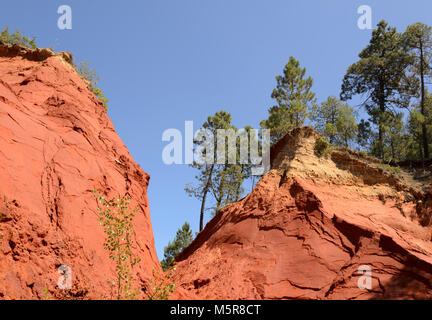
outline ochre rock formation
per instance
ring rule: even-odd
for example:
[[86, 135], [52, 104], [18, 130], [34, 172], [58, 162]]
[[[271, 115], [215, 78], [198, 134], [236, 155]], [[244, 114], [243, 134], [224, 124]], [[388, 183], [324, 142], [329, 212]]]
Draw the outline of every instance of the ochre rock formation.
[[30, 50], [20, 46], [0, 45], [0, 211], [2, 218], [0, 225], [0, 299], [32, 299], [55, 298], [58, 293], [57, 282], [59, 278], [58, 267], [65, 264], [72, 269], [73, 289], [69, 298], [101, 299], [110, 298], [111, 286], [107, 280], [115, 278], [114, 263], [108, 257], [108, 252], [102, 247], [106, 236], [98, 221], [97, 204], [91, 191], [96, 189], [106, 193], [108, 197], [131, 196], [133, 206], [138, 205], [140, 210], [135, 219], [135, 229], [136, 235], [134, 251], [142, 260], [134, 269], [140, 286], [145, 287], [153, 268], [160, 268], [155, 250], [147, 196], [147, 188], [150, 177], [134, 161], [116, 132], [102, 104], [88, 88], [86, 83], [74, 70], [71, 64], [71, 55], [66, 53], [57, 54], [47, 49]]
[[[347, 149], [335, 149], [326, 156], [317, 156], [314, 145], [320, 135], [306, 127], [293, 130], [271, 148], [272, 168], [245, 198], [222, 209], [179, 257], [175, 277], [177, 289], [172, 298], [187, 299], [428, 299], [432, 298], [432, 250], [431, 237], [432, 193], [427, 183], [415, 179], [407, 173], [392, 173], [377, 160]], [[106, 236], [98, 222], [97, 205], [91, 190], [102, 190], [108, 197], [129, 196], [141, 210], [135, 219], [135, 240], [134, 253], [143, 260], [134, 268], [138, 286], [149, 290], [148, 281], [154, 268], [161, 270], [155, 251], [147, 195], [149, 176], [134, 161], [118, 136], [102, 104], [88, 88], [88, 83], [77, 74], [69, 53], [55, 53], [47, 49], [32, 50], [17, 46], [0, 44], [0, 299], [42, 299], [46, 298], [89, 299], [111, 298], [112, 286], [108, 281], [115, 278], [114, 264], [102, 246]], [[66, 297], [56, 284], [59, 278], [58, 267], [66, 265], [72, 269], [73, 288]], [[364, 280], [367, 275], [359, 272], [362, 267], [371, 270], [371, 289]]]
[[[430, 216], [432, 212], [432, 206], [424, 206], [426, 194], [422, 187], [406, 181], [403, 174], [391, 174], [378, 161], [347, 149], [334, 149], [328, 158], [315, 155], [315, 142], [320, 136], [312, 129], [305, 127], [294, 130], [273, 146], [271, 152], [272, 168], [259, 182], [250, 194], [240, 201], [226, 207], [210, 221], [189, 247], [178, 258], [176, 277], [177, 284], [198, 299], [426, 299], [432, 298], [432, 255], [431, 228], [420, 223], [418, 217], [419, 206]], [[360, 273], [359, 268], [371, 271], [371, 288], [367, 282], [368, 273]]]

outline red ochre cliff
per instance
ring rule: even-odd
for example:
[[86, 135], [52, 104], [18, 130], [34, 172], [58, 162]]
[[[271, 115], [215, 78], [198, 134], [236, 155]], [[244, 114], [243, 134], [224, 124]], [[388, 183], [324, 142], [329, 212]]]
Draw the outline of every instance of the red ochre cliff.
[[[250, 194], [240, 201], [226, 207], [210, 221], [190, 246], [178, 258], [176, 278], [178, 285], [200, 299], [380, 299], [401, 298], [432, 299], [432, 256], [431, 227], [425, 226], [425, 217], [431, 215], [430, 195], [424, 190], [428, 186], [407, 182], [409, 175], [388, 173], [377, 161], [347, 149], [334, 149], [328, 158], [315, 155], [315, 142], [320, 136], [311, 129], [306, 127], [293, 130], [273, 146], [271, 152], [272, 168], [259, 182]], [[357, 282], [363, 274], [359, 274], [358, 267], [366, 265], [371, 271], [371, 288], [360, 289]]]
[[40, 299], [57, 296], [58, 266], [65, 265], [71, 267], [73, 280], [73, 294], [78, 298], [100, 299], [109, 297], [110, 286], [107, 280], [115, 278], [114, 265], [103, 246], [105, 234], [98, 221], [97, 204], [91, 191], [97, 189], [107, 193], [110, 197], [127, 195], [133, 199], [132, 205], [139, 205], [140, 212], [135, 219], [136, 240], [134, 251], [142, 260], [134, 269], [140, 284], [144, 287], [154, 268], [160, 268], [155, 250], [147, 196], [147, 188], [150, 178], [131, 157], [126, 147], [117, 134], [103, 106], [72, 67], [70, 54], [64, 53], [57, 54], [47, 49], [30, 50], [19, 46], [0, 45], [0, 211], [2, 218], [0, 225], [0, 299]]
[[[374, 299], [399, 298], [432, 299], [432, 251], [430, 218], [432, 214], [432, 201], [429, 181], [415, 179], [408, 172], [392, 173], [376, 160], [347, 149], [335, 149], [327, 156], [317, 156], [314, 147], [319, 135], [309, 127], [294, 129], [271, 148], [272, 168], [245, 198], [222, 209], [179, 257], [175, 277], [177, 289], [172, 298], [223, 299]], [[106, 191], [108, 196], [129, 195], [141, 211], [135, 218], [136, 244], [133, 252], [143, 260], [134, 269], [138, 283], [145, 289], [154, 268], [161, 269], [155, 251], [147, 194], [149, 176], [134, 161], [116, 132], [101, 103], [88, 88], [86, 82], [74, 71], [69, 53], [55, 53], [46, 49], [33, 50], [0, 44], [0, 214], [0, 299], [41, 299], [58, 296], [58, 266], [67, 265], [72, 269], [73, 285], [72, 298], [94, 299], [109, 298], [111, 288], [107, 280], [115, 277], [114, 265], [103, 247], [105, 235], [98, 221], [97, 206], [91, 190]], [[360, 265], [371, 269], [371, 289], [358, 287]]]

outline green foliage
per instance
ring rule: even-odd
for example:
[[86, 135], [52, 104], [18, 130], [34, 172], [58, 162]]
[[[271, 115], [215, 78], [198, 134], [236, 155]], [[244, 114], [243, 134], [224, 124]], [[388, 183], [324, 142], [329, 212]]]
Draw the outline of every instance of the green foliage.
[[42, 299], [45, 300], [51, 300], [51, 294], [50, 296], [48, 288], [43, 288], [43, 295]]
[[396, 175], [401, 173], [402, 171], [402, 169], [401, 168], [396, 166], [396, 167], [391, 166], [388, 164], [380, 164], [380, 167], [384, 170], [392, 174]]
[[[228, 204], [240, 199], [244, 191], [242, 187], [243, 182], [251, 176], [251, 164], [228, 164], [228, 152], [225, 153], [225, 159], [217, 159], [216, 147], [213, 149], [214, 154], [209, 156], [215, 162], [202, 164], [195, 162], [190, 166], [198, 170], [198, 174], [195, 177], [196, 180], [194, 184], [188, 183], [185, 188], [186, 193], [190, 196], [196, 198], [201, 201], [200, 220], [200, 232], [203, 228], [203, 218], [205, 210], [211, 210], [213, 214], [217, 214], [218, 210]], [[231, 124], [231, 116], [228, 112], [221, 110], [213, 116], [209, 116], [203, 124], [202, 129], [206, 129], [212, 133], [214, 138], [213, 145], [217, 146], [217, 129], [232, 130], [233, 134], [238, 134], [239, 130]], [[237, 149], [236, 159], [239, 159], [239, 136], [237, 136], [235, 141]], [[206, 147], [207, 141], [194, 142], [200, 147]], [[208, 206], [209, 200], [214, 200], [214, 206]], [[247, 133], [250, 127], [245, 127]]]
[[[428, 93], [426, 87], [426, 83], [430, 82], [432, 71], [431, 65], [432, 61], [432, 28], [421, 23], [414, 23], [416, 24], [409, 25], [403, 35], [403, 42], [406, 48], [407, 52], [411, 54], [412, 59], [409, 68], [409, 75], [411, 82], [420, 84], [420, 90], [415, 92], [414, 97], [419, 97], [419, 102], [416, 108], [417, 110], [423, 118], [416, 116], [417, 123], [412, 122], [410, 123], [412, 131], [418, 131], [414, 134], [421, 136], [416, 138], [416, 139], [420, 138], [421, 144], [421, 159], [428, 159], [430, 156], [431, 145], [430, 147], [432, 132], [428, 125], [432, 122], [422, 121], [427, 119], [429, 115], [428, 104]], [[418, 129], [414, 128], [413, 125], [417, 125]]]
[[372, 131], [371, 127], [370, 122], [363, 119], [361, 119], [361, 120], [358, 124], [357, 141], [357, 145], [358, 143], [359, 147], [364, 149], [369, 150], [372, 144], [373, 144], [372, 135]]
[[106, 200], [104, 196], [95, 190], [94, 195], [99, 204], [98, 212], [100, 224], [104, 227], [104, 231], [107, 236], [104, 245], [104, 249], [108, 251], [110, 259], [115, 262], [117, 275], [116, 282], [116, 295], [118, 300], [125, 299], [135, 299], [140, 290], [132, 288], [134, 279], [132, 271], [133, 266], [140, 262], [140, 258], [133, 255], [132, 251], [134, 231], [133, 230], [133, 219], [139, 210], [137, 206], [133, 211], [129, 211], [130, 198], [115, 198], [111, 200]]
[[34, 36], [31, 40], [28, 36], [23, 36], [19, 30], [17, 30], [13, 33], [11, 34], [10, 35], [8, 26], [6, 26], [4, 30], [0, 32], [0, 39], [3, 43], [10, 44], [14, 45], [15, 44], [24, 46], [32, 49], [36, 49], [37, 48]]
[[294, 128], [303, 125], [308, 114], [308, 108], [315, 104], [315, 95], [311, 90], [313, 84], [313, 80], [310, 76], [305, 79], [306, 69], [300, 67], [300, 63], [294, 57], [290, 57], [288, 63], [284, 66], [283, 75], [276, 76], [277, 85], [270, 96], [275, 99], [277, 104], [269, 109], [269, 114], [268, 119], [261, 121], [261, 127], [267, 129], [271, 129], [271, 142], [273, 143], [285, 135], [289, 131]]
[[176, 287], [174, 282], [173, 277], [176, 268], [177, 267], [173, 266], [164, 274], [158, 273], [160, 272], [153, 268], [152, 273], [153, 277], [149, 280], [150, 287], [147, 292], [147, 296], [148, 300], [168, 300], [170, 295], [173, 293]]
[[342, 103], [339, 99], [331, 95], [327, 100], [318, 105], [313, 106], [311, 114], [311, 119], [314, 124], [314, 128], [320, 133], [329, 139], [330, 143], [339, 146], [348, 147], [351, 142], [353, 141], [357, 134], [357, 123], [354, 114], [354, 109], [346, 103]]
[[86, 60], [79, 63], [76, 69], [79, 74], [90, 82], [91, 87], [97, 87], [97, 85], [100, 79], [100, 76], [96, 73], [95, 69], [90, 68], [89, 64], [88, 64], [87, 60]]
[[351, 99], [353, 95], [362, 94], [367, 94], [367, 98], [362, 104], [370, 116], [370, 121], [378, 127], [377, 156], [384, 159], [384, 139], [386, 118], [390, 113], [394, 113], [397, 108], [407, 107], [409, 103], [410, 95], [415, 92], [416, 86], [406, 75], [406, 69], [409, 65], [411, 61], [411, 57], [404, 49], [401, 34], [397, 33], [395, 28], [389, 27], [385, 21], [381, 21], [372, 33], [372, 37], [369, 44], [359, 54], [359, 61], [351, 65], [348, 69], [342, 84], [341, 99], [346, 100]]
[[425, 153], [424, 143], [423, 126], [425, 126], [428, 135], [427, 142], [430, 150], [432, 150], [432, 97], [426, 90], [425, 99], [425, 104], [423, 113], [421, 112], [421, 108], [420, 104], [414, 105], [410, 112], [408, 117], [407, 130], [409, 134], [409, 138], [407, 142], [407, 159], [422, 159], [426, 158]]
[[188, 222], [185, 222], [181, 228], [177, 230], [176, 236], [172, 243], [170, 240], [168, 244], [164, 249], [164, 258], [161, 262], [162, 269], [165, 271], [169, 269], [174, 262], [175, 257], [179, 255], [193, 240], [193, 235], [192, 231]]
[[385, 117], [385, 121], [383, 122], [384, 138], [384, 144], [383, 149], [384, 155], [384, 159], [388, 160], [399, 161], [405, 159], [406, 149], [406, 145], [404, 129], [403, 117], [403, 113], [390, 113]]
[[103, 104], [103, 107], [104, 105], [106, 111], [108, 111], [108, 101], [109, 101], [104, 95], [101, 89], [99, 88], [92, 88], [92, 92], [96, 95]]
[[108, 101], [109, 101], [104, 95], [101, 89], [97, 87], [97, 85], [100, 79], [100, 77], [96, 72], [94, 69], [90, 68], [88, 63], [85, 59], [85, 61], [79, 63], [77, 67], [76, 68], [77, 72], [84, 78], [89, 81], [91, 90], [99, 99], [103, 104], [106, 110], [108, 110]]
[[327, 157], [332, 154], [333, 149], [332, 145], [323, 137], [321, 137], [315, 141], [314, 150], [316, 154], [320, 157]]

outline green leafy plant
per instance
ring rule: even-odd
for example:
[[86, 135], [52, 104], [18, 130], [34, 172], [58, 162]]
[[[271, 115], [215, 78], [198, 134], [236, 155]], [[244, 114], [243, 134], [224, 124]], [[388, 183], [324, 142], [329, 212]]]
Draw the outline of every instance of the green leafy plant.
[[116, 286], [116, 296], [118, 300], [127, 299], [135, 299], [140, 291], [133, 288], [134, 277], [132, 272], [132, 268], [141, 261], [139, 257], [134, 257], [132, 251], [134, 231], [133, 230], [133, 219], [139, 210], [137, 206], [133, 211], [129, 211], [130, 198], [120, 197], [108, 200], [101, 194], [94, 190], [94, 195], [99, 204], [98, 212], [100, 224], [104, 227], [104, 231], [107, 236], [104, 245], [105, 250], [109, 251], [109, 257], [115, 262], [116, 268], [116, 278], [114, 282]]
[[321, 137], [315, 141], [314, 150], [316, 154], [320, 157], [326, 157], [330, 155], [332, 153], [333, 149], [332, 145], [323, 137]]
[[171, 268], [164, 273], [160, 273], [158, 270], [154, 269], [152, 270], [153, 278], [149, 280], [150, 287], [147, 291], [147, 296], [148, 300], [168, 300], [169, 296], [174, 292], [176, 286], [173, 278], [174, 273], [176, 269], [175, 264]]
[[96, 72], [94, 69], [90, 68], [88, 63], [85, 59], [85, 61], [79, 63], [77, 67], [76, 68], [77, 72], [84, 78], [89, 81], [90, 85], [90, 89], [99, 99], [103, 104], [106, 110], [108, 110], [108, 101], [109, 101], [104, 95], [101, 89], [97, 87], [97, 85], [100, 79], [100, 77]]
[[0, 33], [0, 41], [7, 44], [16, 44], [24, 46], [32, 49], [36, 49], [36, 45], [34, 36], [31, 40], [28, 36], [23, 36], [19, 30], [16, 30], [13, 34], [9, 33], [9, 29], [7, 25], [4, 30]]
[[44, 288], [43, 291], [43, 295], [42, 299], [45, 300], [51, 300], [51, 294], [50, 296], [48, 288]]

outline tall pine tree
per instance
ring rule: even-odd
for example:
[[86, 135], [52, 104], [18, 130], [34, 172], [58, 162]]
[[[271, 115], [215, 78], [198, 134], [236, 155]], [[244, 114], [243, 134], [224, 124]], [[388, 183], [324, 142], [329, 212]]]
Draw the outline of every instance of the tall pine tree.
[[261, 127], [267, 129], [271, 129], [271, 143], [275, 142], [283, 136], [289, 131], [294, 128], [303, 125], [307, 116], [309, 108], [316, 102], [315, 95], [311, 90], [313, 83], [312, 77], [306, 77], [306, 69], [300, 67], [300, 63], [294, 57], [290, 57], [288, 63], [284, 66], [283, 75], [276, 76], [277, 85], [270, 96], [275, 99], [277, 104], [269, 109], [269, 114], [268, 119], [261, 121]]
[[168, 245], [164, 249], [164, 258], [161, 262], [161, 265], [164, 271], [170, 267], [174, 261], [175, 257], [179, 255], [193, 240], [193, 235], [192, 231], [188, 222], [185, 222], [181, 228], [176, 232], [176, 236], [173, 242], [169, 241]]
[[[407, 50], [411, 53], [413, 57], [410, 70], [416, 78], [420, 84], [420, 88], [419, 97], [420, 95], [419, 111], [424, 119], [426, 116], [426, 107], [425, 103], [426, 95], [426, 85], [425, 87], [426, 80], [430, 79], [432, 72], [431, 66], [432, 58], [432, 34], [431, 27], [425, 25], [421, 23], [416, 23], [407, 27], [406, 31], [403, 35], [404, 40]], [[428, 127], [426, 121], [419, 121], [421, 128], [422, 145], [424, 158], [428, 159], [430, 157]]]
[[357, 124], [354, 113], [354, 109], [346, 103], [344, 103], [334, 96], [329, 96], [327, 100], [318, 105], [313, 107], [310, 117], [314, 127], [318, 132], [327, 137], [330, 143], [340, 146], [348, 147], [350, 143], [357, 135]]
[[358, 94], [366, 94], [366, 98], [362, 104], [370, 116], [370, 121], [378, 127], [378, 141], [376, 141], [375, 155], [383, 159], [384, 157], [385, 133], [385, 126], [390, 113], [396, 114], [399, 107], [407, 107], [409, 103], [410, 88], [411, 84], [408, 83], [405, 71], [410, 62], [411, 58], [409, 54], [404, 50], [401, 39], [401, 35], [397, 33], [395, 28], [390, 27], [385, 21], [381, 21], [373, 31], [371, 39], [368, 45], [360, 52], [358, 61], [349, 67], [342, 83], [341, 100], [347, 100]]

